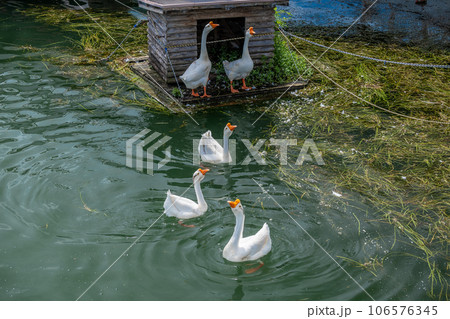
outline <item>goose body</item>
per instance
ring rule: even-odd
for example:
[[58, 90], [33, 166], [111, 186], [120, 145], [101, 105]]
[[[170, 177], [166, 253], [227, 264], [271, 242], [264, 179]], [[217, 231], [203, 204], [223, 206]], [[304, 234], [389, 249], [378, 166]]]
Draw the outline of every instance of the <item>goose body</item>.
[[202, 135], [202, 137], [199, 143], [198, 150], [202, 161], [212, 163], [228, 163], [232, 162], [232, 158], [229, 149], [229, 138], [233, 132], [236, 126], [232, 125], [229, 122], [224, 129], [223, 144], [223, 148], [212, 136], [211, 131], [208, 131]]
[[207, 37], [210, 32], [219, 25], [215, 24], [212, 21], [205, 26], [202, 34], [201, 49], [201, 53], [199, 58], [191, 64], [185, 72], [180, 78], [184, 83], [186, 87], [192, 90], [192, 96], [198, 96], [200, 95], [193, 90], [203, 85], [204, 89], [204, 94], [200, 97], [209, 97], [206, 93], [206, 86], [209, 79], [209, 75], [211, 70], [211, 62], [208, 55], [206, 43]]
[[204, 179], [204, 175], [209, 171], [208, 169], [204, 170], [200, 169], [194, 173], [193, 178], [194, 187], [197, 198], [197, 203], [190, 199], [172, 194], [170, 190], [168, 190], [166, 199], [164, 203], [164, 212], [167, 216], [171, 216], [176, 217], [180, 219], [186, 219], [198, 217], [202, 215], [206, 212], [208, 207], [206, 202], [204, 199], [200, 186], [200, 182]]
[[223, 257], [229, 261], [236, 262], [256, 260], [264, 256], [270, 252], [272, 245], [270, 235], [270, 230], [266, 222], [259, 231], [255, 235], [243, 238], [243, 233], [245, 217], [242, 205], [238, 198], [235, 202], [230, 201], [228, 202], [236, 218], [236, 225], [233, 234], [231, 238], [223, 250]]
[[243, 80], [243, 89], [248, 90], [252, 88], [246, 86], [245, 82], [245, 78], [249, 76], [254, 67], [253, 61], [249, 53], [248, 46], [250, 38], [255, 34], [252, 27], [246, 32], [242, 56], [240, 59], [231, 62], [223, 61], [225, 72], [230, 81], [231, 85], [231, 93], [237, 93], [238, 91], [233, 88], [233, 80]]

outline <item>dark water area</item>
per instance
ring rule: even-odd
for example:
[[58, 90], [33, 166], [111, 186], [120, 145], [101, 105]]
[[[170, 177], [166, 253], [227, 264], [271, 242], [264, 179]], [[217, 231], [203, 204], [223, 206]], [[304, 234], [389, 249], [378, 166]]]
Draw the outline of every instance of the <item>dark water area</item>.
[[[279, 179], [277, 167], [256, 165], [213, 165], [201, 186], [209, 208], [204, 216], [187, 222], [194, 228], [183, 227], [172, 217], [161, 216], [167, 189], [179, 195], [188, 189], [197, 166], [193, 164], [193, 141], [210, 128], [214, 137], [220, 138], [226, 122], [238, 125], [233, 137], [237, 142], [237, 163], [242, 163], [248, 153], [241, 140], [269, 139], [272, 129], [270, 117], [265, 117], [255, 126], [250, 125], [261, 115], [255, 108], [269, 105], [244, 105], [195, 113], [196, 124], [184, 115], [163, 114], [139, 107], [118, 97], [138, 94], [134, 85], [105, 66], [72, 65], [69, 69], [53, 63], [47, 58], [67, 54], [71, 35], [22, 15], [17, 9], [25, 8], [31, 2], [5, 1], [0, 6], [0, 300], [75, 300], [111, 265], [111, 269], [83, 296], [81, 300], [370, 300], [370, 296], [377, 300], [426, 300], [429, 287], [427, 265], [413, 258], [391, 256], [385, 259], [376, 276], [365, 270], [343, 261], [339, 256], [365, 262], [372, 256], [385, 256], [394, 246], [398, 255], [411, 251], [410, 241], [396, 233], [391, 226], [376, 221], [376, 209], [365, 197], [348, 190], [338, 195], [327, 181], [327, 170], [317, 170], [309, 163], [299, 171], [311, 196], [301, 200]], [[245, 236], [254, 234], [266, 221], [270, 226], [273, 245], [272, 252], [263, 258], [264, 266], [254, 274], [245, 272], [256, 263], [232, 263], [222, 259], [222, 250], [232, 234], [235, 220], [226, 201], [237, 198], [242, 201], [246, 210]], [[126, 141], [146, 128], [170, 137], [172, 159], [151, 176], [126, 166]], [[154, 161], [161, 162], [167, 155], [161, 150], [154, 153]], [[115, 263], [117, 259], [145, 231], [145, 235]], [[330, 255], [323, 252], [304, 230], [308, 232]], [[185, 196], [195, 199], [192, 187]], [[343, 268], [338, 267], [330, 257], [334, 257]], [[303, 231], [289, 216], [301, 223]], [[264, 185], [263, 191], [253, 179]]]
[[[346, 37], [355, 37], [361, 39], [366, 39], [377, 42], [388, 42], [405, 43], [427, 47], [450, 48], [450, 1], [428, 0], [426, 4], [422, 5], [415, 4], [415, 0], [378, 0], [353, 28], [346, 33]], [[335, 38], [345, 31], [360, 15], [370, 7], [374, 0], [291, 0], [289, 10], [293, 15], [290, 25], [303, 35], [308, 35]]]

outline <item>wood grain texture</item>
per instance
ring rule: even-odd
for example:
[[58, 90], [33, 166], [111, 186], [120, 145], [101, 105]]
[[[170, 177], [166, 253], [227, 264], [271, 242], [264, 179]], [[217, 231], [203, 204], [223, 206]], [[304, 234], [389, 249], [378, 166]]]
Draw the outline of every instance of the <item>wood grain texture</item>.
[[279, 5], [285, 6], [289, 5], [289, 0], [138, 0], [138, 5], [142, 8], [155, 12], [165, 13], [165, 12], [190, 10], [195, 9], [221, 9], [257, 7], [264, 5], [273, 7]]
[[[273, 5], [288, 2], [277, 0], [261, 0], [257, 1], [243, 0], [230, 0], [226, 1], [220, 0], [164, 0], [158, 1], [140, 0], [139, 4], [144, 3], [152, 8], [147, 7], [149, 19], [148, 26], [148, 40], [149, 60], [150, 64], [160, 75], [165, 81], [174, 81], [173, 72], [165, 52], [167, 47], [170, 60], [177, 76], [181, 75], [198, 56], [198, 30], [197, 25], [199, 20], [229, 19], [236, 18], [245, 18], [245, 30], [252, 26], [257, 34], [265, 34], [260, 37], [253, 37], [249, 44], [249, 50], [256, 66], [260, 65], [262, 57], [272, 58], [274, 54], [274, 29], [275, 21]], [[210, 42], [214, 37], [209, 37]]]

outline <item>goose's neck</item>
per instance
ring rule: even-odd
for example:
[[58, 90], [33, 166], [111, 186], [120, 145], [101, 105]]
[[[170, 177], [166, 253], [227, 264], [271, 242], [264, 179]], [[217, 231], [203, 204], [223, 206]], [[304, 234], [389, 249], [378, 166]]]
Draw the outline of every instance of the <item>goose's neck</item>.
[[245, 41], [244, 42], [242, 58], [250, 58], [249, 49], [248, 49], [250, 37], [247, 33], [245, 39]]
[[194, 187], [197, 199], [197, 202], [199, 206], [199, 208], [207, 208], [207, 205], [205, 199], [204, 199], [202, 191], [200, 186], [200, 182], [199, 181], [195, 181], [197, 182], [194, 182]]
[[240, 213], [236, 214], [236, 226], [235, 224], [234, 232], [230, 240], [230, 243], [232, 243], [232, 245], [238, 245], [241, 238], [242, 240], [243, 236], [243, 232], [245, 217], [243, 213]]
[[206, 46], [207, 38], [207, 37], [209, 33], [205, 28], [202, 34], [201, 46], [201, 50], [200, 59], [203, 60], [209, 60], [207, 49], [207, 44]]
[[224, 161], [228, 161], [229, 147], [229, 137], [228, 135], [224, 133], [223, 140], [223, 159]]

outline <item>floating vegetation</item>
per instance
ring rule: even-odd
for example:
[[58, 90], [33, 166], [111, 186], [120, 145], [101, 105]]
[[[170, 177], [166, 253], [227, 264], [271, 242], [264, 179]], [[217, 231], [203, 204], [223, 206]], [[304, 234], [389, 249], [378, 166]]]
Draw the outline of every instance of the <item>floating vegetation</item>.
[[[279, 166], [279, 175], [290, 187], [306, 197], [320, 191], [308, 182], [311, 176], [333, 189], [345, 190], [361, 194], [361, 199], [377, 209], [376, 219], [393, 227], [395, 240], [390, 252], [385, 257], [367, 256], [366, 261], [356, 261], [347, 256], [340, 257], [351, 264], [369, 271], [374, 275], [386, 257], [400, 255], [406, 258], [414, 258], [428, 264], [430, 282], [428, 292], [431, 299], [448, 299], [448, 252], [450, 225], [448, 213], [450, 209], [449, 179], [450, 125], [440, 124], [409, 119], [386, 113], [363, 103], [340, 89], [317, 72], [311, 78], [310, 85], [304, 90], [291, 93], [295, 97], [281, 102], [272, 111], [276, 119], [273, 135], [277, 137], [291, 137], [312, 138], [318, 146], [326, 165], [321, 167], [314, 165], [300, 167], [294, 166]], [[317, 63], [318, 68], [348, 90], [369, 101], [390, 110], [421, 119], [450, 122], [449, 106], [450, 96], [450, 74], [448, 70], [382, 64], [328, 51]], [[371, 44], [353, 39], [351, 41], [341, 40], [334, 46], [345, 51], [397, 61], [442, 64], [447, 64], [450, 59], [450, 54], [445, 51], [426, 51], [420, 48], [388, 44]], [[296, 40], [297, 48], [313, 61], [325, 50]], [[396, 252], [394, 245], [400, 241], [411, 246], [411, 252]], [[328, 45], [324, 39], [310, 39]], [[299, 148], [291, 150], [298, 155]], [[348, 199], [338, 198], [347, 204]], [[361, 223], [356, 219], [358, 230]]]
[[[125, 11], [109, 12], [89, 11], [95, 22], [82, 11], [70, 10], [58, 7], [37, 5], [21, 11], [25, 15], [32, 17], [41, 22], [58, 27], [72, 35], [67, 37], [72, 45], [58, 48], [62, 55], [51, 54], [43, 55], [43, 61], [49, 62], [60, 67], [59, 73], [79, 79], [80, 82], [101, 77], [106, 70], [98, 67], [99, 63], [113, 52], [117, 45], [111, 38], [119, 42], [127, 35], [136, 23], [137, 19]], [[114, 98], [141, 107], [167, 112], [165, 108], [148, 95], [142, 93], [142, 91], [151, 92], [150, 88], [147, 83], [125, 67], [123, 60], [129, 54], [133, 56], [144, 55], [147, 49], [147, 41], [146, 32], [142, 32], [141, 28], [146, 28], [143, 23], [138, 29], [131, 33], [122, 46], [125, 50], [119, 49], [108, 63], [112, 70], [117, 71], [127, 78], [117, 85], [123, 89], [124, 94], [114, 94]], [[98, 88], [94, 83], [85, 89], [96, 95], [100, 96], [105, 93], [102, 88]], [[133, 93], [129, 94], [132, 88]], [[31, 48], [23, 47], [28, 50]]]
[[24, 46], [20, 46], [19, 48], [26, 51], [35, 52], [39, 51], [39, 49], [34, 47], [30, 45], [22, 45]]
[[[449, 260], [448, 253], [450, 222], [448, 215], [450, 203], [449, 180], [450, 126], [399, 117], [376, 109], [347, 94], [317, 72], [315, 72], [277, 35], [275, 57], [272, 65], [267, 64], [256, 70], [248, 82], [253, 85], [293, 79], [300, 73], [312, 80], [305, 90], [292, 93], [271, 110], [275, 120], [272, 135], [279, 138], [312, 138], [317, 145], [326, 164], [322, 167], [305, 163], [302, 167], [294, 165], [278, 167], [279, 177], [287, 184], [298, 201], [318, 193], [325, 196], [323, 189], [327, 187], [342, 196], [330, 194], [337, 201], [350, 205], [348, 197], [341, 195], [349, 192], [360, 194], [360, 199], [376, 209], [376, 214], [370, 218], [390, 226], [394, 239], [389, 251], [382, 256], [378, 253], [366, 256], [363, 260], [355, 260], [350, 256], [340, 256], [342, 260], [376, 275], [388, 257], [414, 258], [424, 263], [429, 269], [429, 296], [433, 299], [448, 299], [448, 278]], [[353, 93], [366, 100], [389, 110], [422, 119], [449, 122], [450, 79], [449, 70], [384, 64], [329, 51], [315, 64], [319, 69]], [[69, 38], [73, 46], [66, 55], [47, 57], [47, 61], [62, 66], [62, 71], [85, 80], [86, 73], [98, 76], [99, 71], [88, 68], [109, 55], [117, 45], [99, 26], [82, 12], [37, 5], [21, 12], [45, 23], [57, 26], [75, 36]], [[450, 55], [447, 51], [429, 50], [377, 41], [351, 40], [342, 39], [334, 46], [345, 51], [389, 60], [419, 63], [448, 64]], [[90, 11], [91, 15], [117, 41], [123, 39], [137, 21], [126, 12], [107, 13]], [[124, 44], [124, 49], [132, 55], [139, 55], [147, 50], [146, 32], [135, 30]], [[157, 105], [150, 97], [136, 96], [136, 90], [125, 96], [117, 94], [117, 88], [111, 97], [139, 106]], [[324, 50], [299, 41], [294, 41], [296, 47], [312, 61], [320, 57]], [[126, 54], [119, 49], [110, 64], [113, 69], [128, 72], [121, 60]], [[353, 214], [355, 226], [360, 234], [364, 231], [361, 218]], [[85, 88], [93, 94], [103, 95], [102, 89], [94, 84]], [[335, 38], [308, 38], [329, 46]], [[408, 252], [395, 250], [400, 242], [412, 247]], [[127, 93], [130, 84], [124, 81], [116, 84]], [[133, 81], [143, 81], [129, 70], [127, 77]], [[73, 65], [87, 66], [85, 68], [69, 69]], [[93, 112], [90, 106], [80, 106], [88, 112]], [[279, 17], [279, 25], [284, 26], [286, 21]], [[80, 193], [80, 198], [87, 211], [94, 211], [85, 205]], [[299, 149], [292, 147], [291, 151], [298, 155]], [[35, 51], [33, 47], [22, 47], [26, 50]], [[216, 67], [219, 77], [221, 64]], [[320, 180], [321, 188], [313, 181]], [[172, 94], [181, 94], [177, 89]]]
[[[63, 8], [44, 6], [33, 6], [20, 12], [26, 15], [30, 16], [41, 22], [59, 27], [64, 31], [75, 34], [69, 39], [72, 44], [72, 56], [54, 57], [49, 62], [66, 66], [81, 65], [96, 65], [111, 54], [117, 48], [117, 43], [124, 39], [136, 23], [136, 19], [126, 11], [110, 12], [88, 11], [95, 21], [94, 21], [82, 11], [68, 10]], [[299, 77], [299, 72], [306, 75], [311, 74], [311, 69], [303, 58], [293, 52], [278, 33], [275, 37], [275, 45], [274, 58], [263, 62], [261, 66], [257, 66], [247, 79], [249, 84], [259, 87], [276, 85], [296, 81]], [[132, 32], [124, 43], [123, 49], [118, 49], [112, 57], [109, 64], [113, 70], [119, 72], [150, 94], [154, 93], [144, 81], [139, 79], [135, 74], [128, 69], [123, 61], [125, 57], [133, 57], [147, 55], [147, 32], [143, 32], [140, 28], [146, 28], [144, 23], [139, 28]], [[227, 60], [231, 61], [240, 57], [240, 52], [235, 50], [229, 51], [220, 46], [210, 48], [210, 56], [219, 56], [219, 62], [213, 64], [214, 72], [211, 77], [213, 93], [229, 88], [229, 81], [225, 74], [222, 61]], [[283, 11], [277, 11], [277, 25], [284, 25], [283, 18], [280, 13], [287, 14]], [[174, 97], [178, 98], [182, 95], [177, 88], [170, 91]], [[152, 107], [164, 112], [164, 107], [153, 103]]]
[[[137, 22], [136, 18], [125, 11], [109, 12], [99, 12], [89, 11], [95, 22], [82, 11], [70, 10], [62, 8], [49, 6], [32, 6], [20, 12], [26, 15], [33, 17], [38, 21], [61, 28], [64, 31], [73, 33], [74, 37], [68, 38], [78, 50], [71, 52], [79, 58], [71, 63], [86, 64], [96, 63], [102, 59], [107, 57], [117, 46], [115, 41], [119, 42], [124, 38]], [[123, 48], [132, 56], [140, 54], [146, 51], [147, 43], [147, 39], [146, 32], [141, 32], [137, 31], [132, 32], [123, 44]], [[122, 57], [128, 56], [123, 50], [117, 51], [117, 56]], [[141, 28], [145, 28], [145, 24], [141, 24]]]

